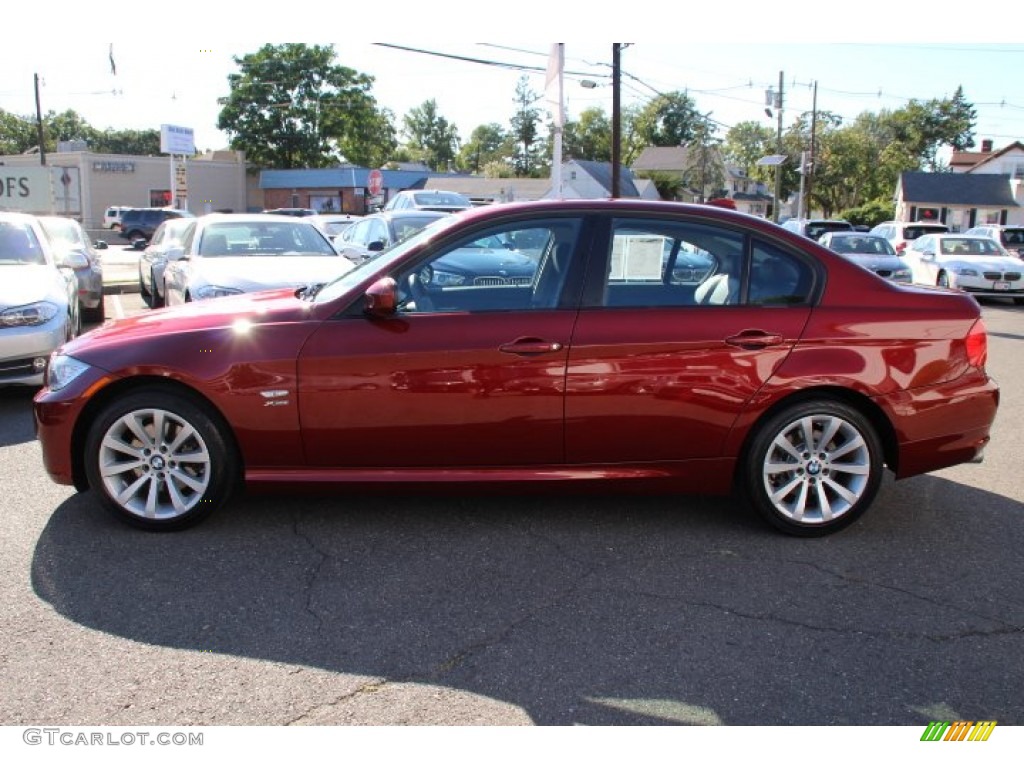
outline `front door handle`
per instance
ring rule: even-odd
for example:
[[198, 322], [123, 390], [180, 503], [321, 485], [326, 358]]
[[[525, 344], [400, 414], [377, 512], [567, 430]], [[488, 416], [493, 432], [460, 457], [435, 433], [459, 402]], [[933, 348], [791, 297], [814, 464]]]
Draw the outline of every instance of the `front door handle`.
[[532, 338], [521, 338], [514, 341], [500, 345], [499, 350], [504, 353], [523, 355], [532, 355], [556, 352], [562, 350], [562, 344], [558, 342], [545, 341], [540, 339]]
[[747, 349], [762, 349], [766, 347], [778, 345], [783, 343], [784, 337], [779, 334], [774, 334], [758, 330], [746, 330], [725, 339], [726, 344]]

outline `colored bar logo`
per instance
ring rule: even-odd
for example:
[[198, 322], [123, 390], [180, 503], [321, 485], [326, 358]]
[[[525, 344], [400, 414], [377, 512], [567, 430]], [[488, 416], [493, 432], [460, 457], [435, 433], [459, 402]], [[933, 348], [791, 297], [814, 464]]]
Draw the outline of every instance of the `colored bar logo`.
[[959, 721], [955, 722], [943, 721], [932, 721], [926, 728], [920, 740], [925, 741], [987, 741], [998, 721], [980, 721], [976, 723], [971, 721]]

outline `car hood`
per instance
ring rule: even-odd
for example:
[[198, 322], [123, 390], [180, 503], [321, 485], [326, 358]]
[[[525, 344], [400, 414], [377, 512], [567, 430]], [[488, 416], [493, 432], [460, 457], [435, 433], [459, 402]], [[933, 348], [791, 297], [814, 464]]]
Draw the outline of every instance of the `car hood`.
[[63, 348], [64, 353], [103, 367], [107, 355], [97, 354], [114, 347], [127, 348], [176, 335], [239, 327], [239, 321], [247, 325], [266, 325], [304, 322], [312, 318], [314, 306], [311, 302], [300, 299], [290, 287], [278, 290], [250, 293], [190, 303], [152, 311], [119, 320], [113, 320], [65, 344]]
[[937, 259], [943, 266], [972, 268], [981, 271], [999, 271], [1024, 272], [1024, 263], [1018, 258], [1001, 256], [983, 257], [974, 256], [970, 257], [942, 256]]
[[257, 256], [194, 258], [191, 263], [189, 280], [195, 285], [205, 284], [229, 287], [248, 292], [281, 287], [298, 287], [311, 283], [325, 283], [352, 269], [353, 263], [343, 256], [299, 256], [277, 255], [273, 256]]
[[845, 253], [841, 255], [858, 264], [873, 270], [876, 269], [888, 269], [892, 270], [901, 269], [910, 269], [910, 265], [898, 256], [871, 254]]
[[[477, 273], [483, 270], [491, 271], [495, 268], [494, 255], [497, 249], [483, 248], [462, 248], [454, 251], [438, 259], [434, 264], [435, 268], [442, 269], [446, 268], [461, 272]], [[500, 272], [511, 276], [532, 275], [536, 268], [536, 262], [518, 251], [502, 249], [500, 261], [498, 265]]]
[[0, 265], [0, 307], [4, 308], [23, 305], [46, 299], [61, 302], [67, 300], [67, 288], [63, 277], [54, 267], [47, 265]]

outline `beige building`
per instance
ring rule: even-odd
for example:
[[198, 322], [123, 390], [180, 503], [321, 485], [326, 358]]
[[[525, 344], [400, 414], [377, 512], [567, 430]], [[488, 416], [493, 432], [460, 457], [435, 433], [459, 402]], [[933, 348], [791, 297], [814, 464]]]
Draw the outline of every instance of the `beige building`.
[[[37, 213], [53, 213], [77, 217], [87, 229], [101, 229], [105, 210], [110, 206], [161, 207], [174, 204], [197, 215], [218, 211], [242, 211], [262, 207], [262, 199], [250, 201], [253, 196], [261, 197], [255, 180], [247, 177], [244, 153], [224, 150], [184, 159], [176, 158], [178, 167], [172, 164], [170, 156], [144, 156], [101, 154], [85, 151], [47, 153], [46, 163], [51, 181], [43, 203], [35, 197], [30, 210], [18, 206], [27, 204], [16, 194], [0, 196], [0, 207]], [[38, 154], [0, 156], [0, 177], [11, 179], [11, 190], [19, 189], [18, 174], [41, 168]], [[182, 199], [174, 200], [175, 191]]]

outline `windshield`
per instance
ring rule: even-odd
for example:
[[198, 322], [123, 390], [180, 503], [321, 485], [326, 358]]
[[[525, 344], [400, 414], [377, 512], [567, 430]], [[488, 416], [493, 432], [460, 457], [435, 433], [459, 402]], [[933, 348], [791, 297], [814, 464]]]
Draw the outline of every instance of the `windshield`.
[[1008, 228], [1003, 230], [1002, 235], [1002, 240], [1005, 245], [1019, 246], [1024, 244], [1024, 228], [1018, 229], [1010, 229]]
[[409, 251], [430, 240], [444, 226], [440, 223], [450, 218], [444, 217], [434, 221], [369, 261], [365, 261], [350, 271], [324, 286], [315, 297], [316, 304], [330, 302], [346, 293], [374, 274], [388, 269], [390, 265], [399, 260]]
[[50, 239], [57, 245], [80, 247], [86, 246], [81, 229], [77, 227], [70, 220], [62, 219], [40, 219], [40, 222]]
[[857, 236], [832, 236], [829, 245], [834, 252], [845, 254], [888, 255], [896, 255], [894, 250], [889, 241], [881, 237]]
[[416, 204], [420, 206], [444, 206], [471, 207], [469, 199], [460, 194], [445, 192], [420, 192], [413, 195]]
[[807, 224], [806, 232], [806, 236], [811, 239], [816, 240], [826, 233], [836, 231], [847, 231], [852, 229], [852, 225], [846, 222], [837, 221], [833, 222], [826, 221], [824, 222], [815, 222]]
[[924, 235], [944, 232], [949, 230], [945, 225], [912, 225], [904, 228], [903, 233], [904, 240], [910, 241], [915, 240]]
[[47, 263], [44, 253], [34, 231], [29, 226], [14, 222], [0, 221], [0, 265], [43, 265]]
[[999, 244], [989, 238], [944, 238], [940, 243], [940, 251], [942, 255], [959, 257], [968, 256], [1008, 256]]
[[337, 256], [336, 252], [322, 233], [310, 224], [287, 219], [280, 222], [252, 221], [237, 221], [209, 224], [202, 231], [197, 251], [198, 255], [206, 257], [243, 256], [290, 256], [294, 255]]

